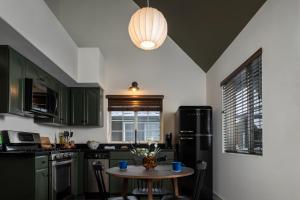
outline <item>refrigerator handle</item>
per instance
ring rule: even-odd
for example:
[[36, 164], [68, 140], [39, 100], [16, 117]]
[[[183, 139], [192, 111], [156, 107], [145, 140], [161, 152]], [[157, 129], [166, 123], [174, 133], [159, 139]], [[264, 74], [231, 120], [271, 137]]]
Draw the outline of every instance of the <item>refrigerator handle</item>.
[[180, 140], [194, 140], [194, 138], [192, 137], [180, 137]]
[[180, 131], [180, 133], [194, 133], [194, 131], [190, 130], [184, 130]]

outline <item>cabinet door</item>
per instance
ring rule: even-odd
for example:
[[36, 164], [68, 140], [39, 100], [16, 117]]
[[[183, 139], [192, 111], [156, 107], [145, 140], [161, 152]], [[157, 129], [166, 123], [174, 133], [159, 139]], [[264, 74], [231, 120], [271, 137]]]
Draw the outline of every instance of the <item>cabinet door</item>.
[[71, 88], [71, 115], [70, 124], [73, 125], [85, 125], [85, 95], [84, 88]]
[[59, 113], [60, 123], [64, 125], [68, 125], [69, 124], [69, 120], [70, 108], [69, 110], [70, 104], [69, 106], [70, 98], [70, 92], [69, 88], [65, 87], [66, 86], [61, 85], [59, 95], [60, 96], [59, 99], [60, 99], [59, 104]]
[[92, 126], [99, 126], [100, 124], [100, 89], [98, 88], [86, 88], [85, 91], [85, 98], [86, 114], [85, 112], [86, 116], [85, 122], [86, 121], [85, 125]]
[[26, 66], [25, 77], [31, 79], [36, 80], [40, 80], [40, 71], [39, 69], [35, 64], [28, 60], [26, 60]]
[[14, 50], [10, 49], [10, 57], [9, 64], [10, 62], [9, 71], [9, 92], [10, 90], [9, 111], [10, 113], [15, 114], [22, 115], [23, 107], [23, 86], [25, 74], [25, 64], [26, 66], [25, 58], [16, 52]]
[[100, 124], [99, 125], [100, 127], [104, 127], [104, 91], [101, 87], [100, 89], [100, 97], [99, 95], [100, 101], [100, 110], [99, 108], [100, 112], [99, 117], [100, 118], [99, 121]]
[[85, 165], [84, 152], [79, 152], [78, 155], [78, 163], [77, 167], [78, 171], [77, 177], [78, 175], [78, 185], [77, 189], [78, 195], [82, 195], [84, 192], [84, 185], [85, 181], [84, 180], [85, 176], [84, 172], [85, 168], [84, 169]]
[[36, 170], [35, 177], [35, 200], [48, 200], [48, 168], [44, 169]]

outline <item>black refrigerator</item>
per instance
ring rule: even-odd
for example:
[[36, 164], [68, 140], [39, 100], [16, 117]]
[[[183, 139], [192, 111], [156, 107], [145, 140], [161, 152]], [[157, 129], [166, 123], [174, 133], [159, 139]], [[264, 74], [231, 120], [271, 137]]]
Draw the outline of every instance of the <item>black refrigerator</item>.
[[[182, 162], [186, 166], [190, 167], [195, 168], [197, 162], [202, 161], [207, 162], [207, 170], [204, 182], [204, 186], [201, 192], [201, 200], [212, 200], [212, 178], [212, 144], [213, 140], [212, 129], [212, 107], [208, 106], [180, 106], [176, 114], [176, 124], [177, 152], [178, 160]], [[183, 193], [192, 194], [195, 186], [194, 181], [194, 176], [184, 178], [180, 181], [180, 185]]]

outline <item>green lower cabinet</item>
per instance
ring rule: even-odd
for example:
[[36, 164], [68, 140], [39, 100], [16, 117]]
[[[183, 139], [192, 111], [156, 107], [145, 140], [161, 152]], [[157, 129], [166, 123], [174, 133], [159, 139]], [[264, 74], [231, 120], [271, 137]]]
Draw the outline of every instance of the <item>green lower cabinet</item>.
[[78, 152], [80, 153], [74, 153], [74, 158], [73, 156], [74, 162], [73, 171], [74, 175], [72, 176], [76, 179], [72, 181], [73, 185], [72, 186], [72, 193], [75, 197], [83, 195], [84, 191], [83, 190], [83, 186], [84, 180], [83, 182], [84, 177], [83, 172], [84, 174], [84, 153], [82, 152]]
[[48, 156], [36, 156], [34, 161], [35, 171], [35, 200], [46, 200], [48, 199], [49, 185], [48, 186], [49, 180], [48, 161]]
[[84, 160], [84, 153], [82, 152], [79, 153], [78, 162], [78, 194], [81, 195], [84, 193], [84, 163], [85, 165]]
[[19, 156], [0, 156], [0, 169], [1, 173], [0, 190], [0, 199], [15, 200], [48, 200], [48, 156], [22, 156], [22, 154]]
[[36, 170], [35, 175], [35, 200], [48, 200], [48, 168], [44, 169]]

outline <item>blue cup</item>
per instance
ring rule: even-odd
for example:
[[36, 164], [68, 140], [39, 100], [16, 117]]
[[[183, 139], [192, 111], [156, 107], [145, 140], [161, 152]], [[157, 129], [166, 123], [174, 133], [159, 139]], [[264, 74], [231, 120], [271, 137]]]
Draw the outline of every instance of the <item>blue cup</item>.
[[119, 166], [120, 170], [126, 170], [128, 165], [128, 162], [124, 160], [120, 160], [122, 161], [119, 161]]
[[181, 172], [182, 170], [182, 164], [183, 163], [174, 161], [173, 163], [172, 161], [172, 170], [175, 172]]

